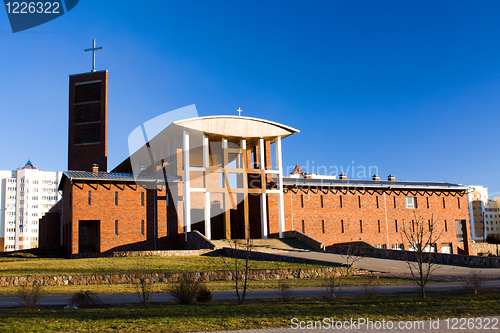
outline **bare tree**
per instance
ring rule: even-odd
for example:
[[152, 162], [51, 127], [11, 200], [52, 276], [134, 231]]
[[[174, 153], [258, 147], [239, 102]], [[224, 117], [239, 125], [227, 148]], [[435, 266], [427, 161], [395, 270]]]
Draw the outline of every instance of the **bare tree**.
[[423, 299], [425, 296], [425, 287], [433, 271], [438, 267], [434, 260], [434, 251], [438, 251], [436, 245], [444, 230], [438, 230], [436, 222], [433, 216], [426, 222], [422, 217], [418, 217], [414, 213], [415, 219], [409, 224], [403, 224], [401, 231], [402, 242], [409, 245], [409, 251], [406, 251], [406, 256], [405, 260], [409, 267], [413, 279], [418, 286], [420, 290]]
[[149, 273], [146, 261], [147, 259], [138, 257], [137, 262], [137, 271], [134, 277], [134, 281], [136, 288], [136, 293], [139, 298], [142, 305], [148, 306], [151, 300], [152, 293], [153, 287], [153, 282]]
[[373, 299], [376, 295], [377, 294], [380, 287], [376, 278], [368, 278], [363, 285], [364, 290], [366, 298], [371, 299]]
[[464, 286], [465, 288], [473, 291], [476, 295], [478, 294], [481, 287], [485, 280], [485, 279], [481, 274], [481, 270], [471, 269], [470, 273], [466, 278], [464, 282]]
[[[238, 304], [243, 304], [247, 292], [250, 284], [251, 278], [249, 275], [249, 269], [250, 257], [253, 249], [253, 245], [251, 239], [243, 239], [243, 245], [239, 245], [239, 240], [230, 240], [232, 258], [229, 260], [223, 256], [221, 256], [223, 263], [227, 269], [232, 274], [232, 278], [235, 283], [235, 290], [238, 300]], [[239, 266], [240, 251], [244, 253], [240, 258], [244, 260], [243, 267]]]
[[347, 248], [346, 253], [340, 256], [345, 260], [345, 267], [341, 267], [340, 271], [342, 276], [348, 277], [354, 275], [355, 271], [355, 264], [358, 260], [362, 259], [362, 250], [360, 247], [353, 244], [349, 244]]
[[25, 284], [21, 284], [18, 288], [17, 292], [17, 296], [19, 299], [20, 306], [25, 309], [29, 311], [35, 310], [38, 306], [40, 300], [44, 294], [44, 289], [39, 281], [33, 281], [32, 285]]
[[292, 298], [293, 292], [292, 292], [290, 283], [286, 280], [284, 279], [280, 279], [278, 283], [279, 292], [282, 302], [288, 302], [292, 300]]
[[334, 273], [328, 275], [324, 277], [323, 283], [323, 287], [324, 287], [327, 293], [328, 298], [331, 300], [339, 299], [343, 294], [344, 293], [343, 282], [341, 278], [336, 276], [336, 272], [332, 272]]

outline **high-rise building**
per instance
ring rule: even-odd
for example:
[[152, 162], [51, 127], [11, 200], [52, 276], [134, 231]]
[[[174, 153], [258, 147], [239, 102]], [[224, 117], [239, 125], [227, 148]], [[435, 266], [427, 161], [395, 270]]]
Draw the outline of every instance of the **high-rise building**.
[[488, 200], [487, 205], [486, 203], [484, 214], [484, 220], [486, 232], [486, 237], [489, 235], [494, 235], [499, 238], [500, 234], [500, 196], [496, 196], [493, 200]]
[[0, 170], [0, 252], [34, 248], [38, 247], [39, 227], [39, 220], [61, 197], [57, 188], [62, 172], [43, 171], [34, 167], [30, 160], [23, 167], [16, 170]]
[[469, 216], [471, 232], [471, 236], [472, 240], [481, 241], [485, 240], [486, 236], [486, 233], [484, 217], [484, 212], [486, 205], [488, 202], [488, 188], [481, 186], [474, 186], [469, 186], [470, 189], [468, 193]]

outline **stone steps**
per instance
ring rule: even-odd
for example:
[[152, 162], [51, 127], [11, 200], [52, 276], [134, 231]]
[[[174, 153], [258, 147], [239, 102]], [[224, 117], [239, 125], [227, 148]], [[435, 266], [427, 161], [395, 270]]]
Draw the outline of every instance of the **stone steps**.
[[[269, 253], [269, 250], [275, 250], [282, 251], [280, 250], [297, 251], [309, 251], [312, 249], [306, 245], [295, 239], [277, 239], [274, 238], [270, 239], [251, 239], [251, 245], [254, 251], [265, 250]], [[216, 248], [230, 247], [234, 248], [236, 242], [238, 248], [245, 248], [247, 243], [245, 239], [239, 239], [235, 240], [211, 240], [216, 246]]]

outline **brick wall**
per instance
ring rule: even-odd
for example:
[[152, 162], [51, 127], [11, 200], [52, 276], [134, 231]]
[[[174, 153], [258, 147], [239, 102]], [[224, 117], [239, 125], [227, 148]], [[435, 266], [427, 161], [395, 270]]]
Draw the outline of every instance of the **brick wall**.
[[[64, 243], [69, 256], [85, 251], [101, 252], [110, 251], [137, 250], [168, 249], [178, 247], [178, 227], [176, 211], [172, 203], [171, 195], [165, 190], [146, 189], [131, 183], [99, 183], [98, 182], [66, 182], [63, 191], [63, 232], [66, 236]], [[83, 227], [88, 228], [85, 236], [88, 249], [81, 249], [79, 245]]]
[[[92, 167], [94, 163], [99, 164], [100, 170], [107, 171], [107, 89], [108, 71], [100, 71], [93, 73], [88, 73], [70, 76], [69, 99], [69, 116], [68, 149], [68, 170], [88, 171], [92, 171]], [[75, 84], [83, 82], [90, 82], [100, 80], [101, 85], [99, 109], [100, 109], [99, 115], [100, 127], [99, 125], [100, 137], [100, 142], [91, 144], [75, 144], [75, 125], [79, 121], [75, 118], [78, 105], [75, 105]], [[93, 121], [97, 119], [89, 119]]]
[[61, 216], [60, 212], [47, 212], [39, 221], [39, 242], [38, 246], [41, 248], [59, 247], [61, 238]]
[[[395, 244], [401, 243], [402, 239], [401, 229], [403, 224], [407, 227], [412, 228], [412, 221], [419, 217], [425, 221], [433, 219], [438, 230], [444, 230], [439, 240], [438, 249], [442, 248], [440, 243], [452, 243], [453, 253], [458, 253], [455, 220], [464, 220], [468, 222], [468, 211], [467, 198], [456, 193], [431, 191], [412, 193], [396, 191], [392, 191], [381, 193], [355, 190], [347, 191], [331, 191], [309, 187], [284, 191], [285, 230], [297, 230], [312, 237], [328, 246], [336, 243], [359, 242], [364, 242], [373, 246], [385, 244], [389, 249]], [[270, 235], [276, 237], [279, 230], [277, 210], [278, 204], [278, 195], [271, 193], [268, 197]], [[405, 201], [405, 197], [417, 197], [417, 208], [407, 209]], [[470, 229], [467, 227], [467, 236], [470, 246]]]

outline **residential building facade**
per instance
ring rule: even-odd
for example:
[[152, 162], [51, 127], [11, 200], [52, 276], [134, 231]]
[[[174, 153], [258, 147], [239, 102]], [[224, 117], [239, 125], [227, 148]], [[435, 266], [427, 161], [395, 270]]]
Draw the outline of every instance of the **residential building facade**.
[[500, 238], [500, 196], [496, 196], [493, 200], [488, 200], [484, 210], [484, 220], [486, 232], [486, 237], [489, 235], [493, 235]]
[[29, 159], [25, 166], [11, 171], [6, 170], [0, 171], [0, 180], [1, 184], [0, 195], [0, 251], [10, 251], [34, 248], [38, 247], [39, 231], [39, 220], [55, 203], [61, 199], [61, 194], [56, 190], [62, 173], [60, 172], [43, 171], [34, 167]]
[[488, 201], [488, 188], [481, 186], [471, 185], [467, 195], [469, 209], [469, 213], [470, 227], [472, 240], [477, 241], [485, 241], [487, 234], [486, 225], [484, 220], [485, 208]]

